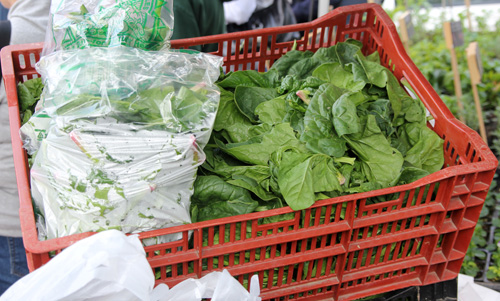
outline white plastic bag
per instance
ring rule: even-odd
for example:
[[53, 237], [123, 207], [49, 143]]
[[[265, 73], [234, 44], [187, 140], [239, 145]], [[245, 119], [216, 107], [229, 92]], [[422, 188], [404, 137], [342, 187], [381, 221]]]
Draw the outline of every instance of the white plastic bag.
[[209, 298], [213, 301], [261, 301], [258, 276], [254, 275], [250, 280], [250, 293], [226, 270], [222, 272], [213, 272], [199, 279], [187, 279], [170, 289], [164, 283], [153, 289], [155, 282], [153, 271], [146, 258], [145, 252], [137, 235], [127, 236], [118, 230], [110, 230], [101, 232], [77, 242], [64, 250], [43, 266], [17, 281], [0, 297], [0, 301], [22, 300], [39, 301], [77, 301], [81, 300], [96, 301], [118, 300], [123, 301], [200, 301], [204, 298]]
[[75, 301], [82, 300], [120, 300], [124, 301], [131, 300], [149, 300], [154, 284], [154, 275], [146, 258], [142, 244], [136, 235], [128, 236], [117, 230], [112, 230], [99, 233], [79, 241], [64, 250], [43, 266], [19, 280], [13, 285], [0, 297], [0, 301], [23, 300], [39, 301], [44, 300], [50, 301], [61, 300]]
[[247, 291], [226, 269], [221, 272], [213, 272], [208, 274], [200, 279], [188, 279], [178, 284], [169, 290], [165, 285], [156, 287], [152, 295], [151, 301], [175, 301], [179, 300], [186, 301], [201, 301], [202, 299], [209, 298], [213, 301], [231, 301], [235, 300], [242, 301], [260, 301], [260, 289], [258, 275], [253, 275], [250, 282], [250, 291]]

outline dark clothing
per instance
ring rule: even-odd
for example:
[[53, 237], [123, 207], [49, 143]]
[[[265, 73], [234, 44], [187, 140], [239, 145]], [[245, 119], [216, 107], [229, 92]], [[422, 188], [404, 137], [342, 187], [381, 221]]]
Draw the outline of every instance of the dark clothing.
[[[223, 4], [222, 5], [223, 0], [181, 0], [177, 1], [174, 1], [174, 27], [172, 40], [197, 37], [225, 33], [226, 29]], [[215, 44], [207, 44], [209, 45], [198, 46], [194, 48], [200, 51], [207, 52], [216, 51], [218, 46]]]
[[1, 4], [0, 7], [0, 21], [7, 20], [8, 10], [8, 9], [4, 7]]
[[[317, 0], [294, 0], [292, 5], [294, 13], [298, 23], [307, 22], [317, 18], [318, 4]], [[330, 0], [330, 4], [334, 9], [343, 6], [358, 4], [367, 3], [367, 0]], [[310, 18], [311, 1], [313, 1], [311, 20]]]
[[[232, 24], [227, 25], [228, 32], [235, 32], [249, 30], [283, 26], [286, 25], [296, 24], [297, 22], [291, 7], [287, 0], [276, 0], [268, 7], [257, 11], [252, 14], [248, 22], [240, 25]], [[283, 34], [277, 36], [276, 42], [292, 41], [295, 39], [301, 39], [297, 31]]]
[[[0, 49], [4, 47], [5, 46], [9, 45], [10, 41], [11, 31], [11, 24], [9, 20], [4, 20], [0, 21]], [[1, 67], [1, 63], [0, 66], [0, 79], [2, 76]]]
[[22, 238], [17, 238], [1, 236], [0, 237], [0, 296], [15, 282], [29, 273], [27, 265], [27, 259], [23, 244]]

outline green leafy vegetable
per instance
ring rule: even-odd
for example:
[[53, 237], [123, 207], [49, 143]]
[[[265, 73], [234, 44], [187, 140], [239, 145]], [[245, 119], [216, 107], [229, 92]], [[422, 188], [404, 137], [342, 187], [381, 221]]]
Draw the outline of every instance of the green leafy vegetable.
[[262, 103], [278, 97], [279, 95], [274, 88], [249, 87], [245, 86], [239, 86], [235, 89], [235, 93], [234, 93], [236, 104], [243, 115], [244, 114], [251, 122], [257, 122], [257, 117], [255, 111], [258, 105]]
[[35, 110], [36, 105], [41, 96], [44, 86], [40, 77], [28, 80], [24, 82], [19, 82], [17, 88], [18, 98], [20, 109], [20, 113], [22, 124], [25, 124], [33, 114]]
[[261, 136], [256, 136], [245, 142], [241, 143], [228, 144], [224, 145], [220, 144], [219, 145], [223, 151], [246, 163], [260, 165], [267, 165], [271, 154], [283, 146], [287, 146], [301, 148], [305, 149], [298, 139], [296, 137], [292, 128], [286, 123], [282, 123], [275, 126], [267, 133]]
[[304, 130], [300, 138], [301, 141], [305, 143], [308, 149], [315, 153], [321, 153], [336, 157], [342, 157], [347, 149], [345, 145], [346, 141], [342, 139], [335, 133], [333, 125], [333, 119], [332, 108], [335, 102], [342, 94], [343, 90], [331, 84], [323, 84], [318, 90], [313, 97], [304, 117]]
[[404, 160], [402, 155], [398, 150], [393, 148], [378, 126], [374, 115], [368, 115], [364, 121], [362, 133], [345, 136], [348, 144], [361, 161], [363, 171], [370, 182], [376, 182], [386, 187], [392, 183], [399, 177]]
[[239, 71], [231, 73], [219, 83], [223, 87], [221, 104], [213, 136], [216, 143], [199, 173], [218, 175], [228, 183], [245, 190], [261, 204], [258, 210], [269, 207], [262, 202], [285, 203], [295, 210], [300, 210], [311, 206], [317, 200], [353, 193], [364, 192], [400, 184], [410, 183], [440, 169], [443, 164], [442, 140], [426, 126], [425, 108], [420, 101], [409, 96], [392, 73], [381, 65], [378, 52], [365, 57], [361, 52], [362, 45], [359, 41], [349, 40], [328, 48], [321, 48], [315, 53], [292, 50], [275, 62], [269, 72]]
[[315, 199], [312, 174], [312, 158], [306, 154], [288, 152], [284, 154], [280, 167], [278, 177], [278, 183], [280, 187], [280, 190], [288, 205], [295, 210], [300, 210], [309, 207], [314, 203]]
[[227, 183], [217, 176], [198, 176], [194, 185], [194, 193], [191, 199], [192, 206], [191, 207], [192, 218], [193, 222], [225, 217], [253, 212], [258, 207], [258, 202], [254, 201], [247, 190]]

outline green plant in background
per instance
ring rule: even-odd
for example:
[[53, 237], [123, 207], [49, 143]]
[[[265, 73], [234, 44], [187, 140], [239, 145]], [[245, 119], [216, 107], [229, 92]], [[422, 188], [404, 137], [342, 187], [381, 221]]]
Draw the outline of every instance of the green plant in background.
[[[459, 12], [457, 20], [461, 20], [464, 28], [464, 46], [455, 48], [459, 65], [461, 85], [463, 94], [461, 100], [464, 105], [464, 115], [468, 126], [477, 131], [478, 123], [471, 87], [465, 49], [469, 43], [475, 41], [479, 44], [484, 72], [481, 83], [478, 87], [488, 138], [489, 145], [498, 158], [500, 153], [500, 130], [498, 124], [500, 116], [500, 46], [500, 34], [500, 20], [496, 22], [494, 30], [488, 27], [487, 22], [495, 13], [487, 12], [481, 16], [471, 16], [475, 19], [474, 32], [468, 32], [466, 24], [465, 12]], [[437, 26], [431, 30], [425, 30], [426, 22], [430, 22], [429, 15], [429, 4], [422, 0], [409, 0], [407, 1], [397, 1], [397, 6], [395, 10], [389, 13], [397, 25], [397, 13], [411, 9], [415, 31], [410, 48], [409, 54], [413, 61], [428, 80], [455, 117], [459, 115], [455, 93], [450, 53], [445, 44], [443, 36], [442, 26]], [[483, 277], [486, 270], [486, 278], [492, 281], [500, 281], [500, 222], [498, 218], [500, 207], [500, 190], [496, 177], [492, 184], [462, 266], [462, 273], [476, 277]], [[442, 13], [439, 24], [448, 21], [449, 14]], [[485, 267], [489, 253], [491, 256], [490, 265]]]

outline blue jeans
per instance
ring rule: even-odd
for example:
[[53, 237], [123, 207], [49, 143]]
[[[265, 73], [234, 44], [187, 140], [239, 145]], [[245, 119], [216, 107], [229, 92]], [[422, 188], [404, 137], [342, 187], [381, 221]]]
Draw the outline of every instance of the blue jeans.
[[22, 238], [17, 238], [0, 236], [0, 295], [2, 295], [11, 285], [29, 272], [27, 265], [27, 260]]

